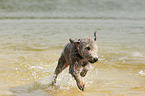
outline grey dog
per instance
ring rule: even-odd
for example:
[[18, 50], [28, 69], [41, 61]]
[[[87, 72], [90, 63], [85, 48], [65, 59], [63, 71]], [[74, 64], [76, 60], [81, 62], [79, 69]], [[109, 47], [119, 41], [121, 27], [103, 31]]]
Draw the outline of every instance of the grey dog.
[[[53, 86], [56, 82], [57, 76], [66, 68], [69, 66], [69, 73], [73, 76], [76, 81], [78, 88], [82, 91], [84, 91], [84, 85], [82, 81], [80, 80], [80, 76], [82, 77], [86, 76], [88, 70], [88, 66], [90, 63], [94, 63], [98, 61], [98, 56], [97, 51], [98, 53], [98, 48], [96, 42], [96, 38], [97, 36], [95, 31], [94, 34], [95, 38], [88, 37], [80, 39], [73, 39], [75, 40], [69, 39], [70, 42], [65, 46], [63, 51], [58, 61], [58, 64], [55, 70], [53, 79], [52, 84]], [[82, 69], [80, 72], [81, 67]]]

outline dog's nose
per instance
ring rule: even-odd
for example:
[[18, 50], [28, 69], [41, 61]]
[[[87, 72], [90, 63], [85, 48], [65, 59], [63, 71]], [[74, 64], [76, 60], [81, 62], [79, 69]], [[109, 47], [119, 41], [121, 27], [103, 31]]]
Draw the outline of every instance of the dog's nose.
[[94, 59], [94, 62], [98, 61], [98, 58], [96, 56]]

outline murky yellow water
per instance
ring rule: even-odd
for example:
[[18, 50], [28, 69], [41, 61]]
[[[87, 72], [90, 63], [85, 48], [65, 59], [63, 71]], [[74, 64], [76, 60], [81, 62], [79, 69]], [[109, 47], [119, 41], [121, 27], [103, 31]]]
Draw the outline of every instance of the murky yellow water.
[[[69, 96], [108, 96], [144, 96], [145, 92], [145, 37], [144, 39], [145, 34], [144, 29], [145, 22], [141, 21], [119, 20], [39, 20], [0, 20], [0, 84], [0, 95], [3, 96]], [[99, 58], [99, 62], [92, 65], [86, 77], [82, 78], [83, 82], [85, 82], [86, 87], [84, 92], [82, 92], [78, 89], [74, 80], [68, 72], [68, 69], [64, 70], [59, 76], [57, 80], [57, 85], [53, 87], [49, 85], [51, 82], [53, 73], [57, 63], [57, 61], [65, 44], [69, 38], [80, 38], [86, 36], [93, 36], [93, 31], [98, 29], [98, 36]]]

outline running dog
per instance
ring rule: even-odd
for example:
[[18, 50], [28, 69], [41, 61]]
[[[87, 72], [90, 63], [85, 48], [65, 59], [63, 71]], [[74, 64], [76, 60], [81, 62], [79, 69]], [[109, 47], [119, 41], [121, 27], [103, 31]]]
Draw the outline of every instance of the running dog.
[[[98, 48], [96, 43], [97, 35], [95, 31], [94, 33], [94, 38], [88, 37], [80, 39], [69, 39], [70, 42], [65, 45], [67, 46], [65, 46], [63, 51], [58, 61], [58, 64], [55, 70], [53, 79], [52, 84], [53, 86], [56, 82], [57, 76], [66, 68], [69, 66], [69, 72], [76, 81], [78, 88], [82, 91], [84, 91], [84, 87], [85, 87], [83, 83], [80, 79], [80, 75], [81, 77], [85, 77], [87, 73], [89, 64], [92, 63], [94, 63], [98, 61], [98, 56], [97, 51], [98, 53]], [[82, 69], [81, 71], [79, 70]]]

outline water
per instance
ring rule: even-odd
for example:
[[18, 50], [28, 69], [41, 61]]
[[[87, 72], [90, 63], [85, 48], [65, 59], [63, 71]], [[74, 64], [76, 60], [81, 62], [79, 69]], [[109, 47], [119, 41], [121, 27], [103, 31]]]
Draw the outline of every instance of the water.
[[[37, 0], [33, 1], [16, 0], [10, 1], [4, 0], [0, 0], [0, 69], [0, 96], [69, 96], [67, 95], [76, 96], [90, 96], [88, 95], [97, 96], [144, 96], [145, 92], [145, 37], [145, 13], [145, 7], [144, 9], [145, 2], [141, 0], [96, 0], [85, 1], [79, 0], [75, 1], [61, 0], [57, 0], [49, 1], [45, 0], [41, 1]], [[68, 42], [69, 38], [81, 38], [87, 36], [93, 36], [93, 31], [98, 31], [98, 35], [97, 42], [99, 49], [99, 62], [92, 65], [86, 77], [81, 80], [85, 82], [86, 90], [83, 92], [79, 91], [74, 80], [68, 72], [68, 68], [62, 72], [59, 76], [57, 80], [57, 85], [53, 87], [48, 85], [51, 83], [53, 73], [57, 63], [57, 61], [66, 42]]]
[[14, 19], [20, 18], [18, 19], [25, 18], [30, 18], [28, 19], [39, 18], [43, 19], [46, 18], [56, 18], [54, 19], [61, 18], [77, 18], [77, 19], [81, 18], [85, 18], [89, 19], [93, 18], [100, 19], [145, 19], [144, 14], [145, 16], [145, 4], [144, 0], [88, 0], [64, 0], [32, 0], [26, 0], [28, 1], [22, 0], [0, 0], [0, 18], [4, 19], [7, 18], [16, 18]]

